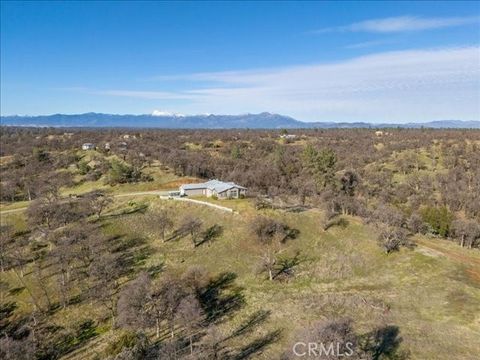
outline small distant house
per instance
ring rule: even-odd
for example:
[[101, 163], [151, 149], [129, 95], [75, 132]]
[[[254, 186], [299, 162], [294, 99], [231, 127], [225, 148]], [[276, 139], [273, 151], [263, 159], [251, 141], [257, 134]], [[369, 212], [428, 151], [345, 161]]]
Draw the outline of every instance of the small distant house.
[[126, 134], [121, 137], [126, 140], [131, 139], [136, 139], [136, 135], [135, 135]]
[[279, 138], [288, 139], [286, 140], [291, 140], [296, 139], [297, 135], [293, 134], [283, 134], [279, 136], [281, 137]]
[[84, 143], [82, 146], [82, 150], [93, 150], [95, 148], [94, 144], [90, 143]]
[[204, 183], [190, 184], [185, 184], [180, 186], [180, 196], [190, 196], [201, 195], [205, 196], [210, 197], [214, 196], [220, 199], [240, 198], [246, 196], [246, 188], [236, 184], [232, 182], [225, 182], [214, 179]]
[[384, 131], [375, 131], [375, 134], [377, 137], [390, 136], [392, 135], [392, 133]]
[[87, 164], [89, 168], [94, 169], [98, 168], [101, 164], [101, 162], [97, 160], [91, 160], [91, 161], [87, 163]]

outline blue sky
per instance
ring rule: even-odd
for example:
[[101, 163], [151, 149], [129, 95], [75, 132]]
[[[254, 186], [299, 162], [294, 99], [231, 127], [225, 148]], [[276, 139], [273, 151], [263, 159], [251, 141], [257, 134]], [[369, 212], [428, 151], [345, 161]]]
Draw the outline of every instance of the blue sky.
[[415, 122], [444, 119], [480, 120], [480, 4], [476, 2], [173, 2], [3, 2], [1, 8], [1, 115], [98, 112], [115, 113], [213, 113], [232, 114], [267, 111], [284, 114], [306, 121]]

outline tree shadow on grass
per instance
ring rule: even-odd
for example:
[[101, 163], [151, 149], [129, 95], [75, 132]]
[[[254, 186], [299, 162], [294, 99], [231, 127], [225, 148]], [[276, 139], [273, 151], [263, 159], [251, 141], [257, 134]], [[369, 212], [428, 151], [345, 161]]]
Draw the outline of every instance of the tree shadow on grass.
[[295, 275], [295, 268], [307, 259], [303, 256], [302, 256], [300, 252], [296, 252], [294, 256], [290, 257], [283, 257], [279, 259], [276, 268], [276, 272], [273, 277], [274, 280], [287, 280]]
[[25, 287], [23, 286], [19, 287], [17, 287], [9, 290], [8, 293], [13, 296], [20, 294], [21, 292], [25, 290]]
[[58, 358], [74, 351], [82, 347], [90, 340], [98, 336], [96, 325], [94, 321], [90, 319], [88, 319], [75, 325], [73, 329], [69, 330], [59, 326], [51, 326], [46, 329], [50, 336], [51, 346], [42, 354], [44, 359], [51, 359]]
[[161, 264], [152, 265], [146, 268], [145, 270], [152, 278], [156, 278], [164, 269], [164, 263], [159, 263]]
[[388, 325], [387, 326], [381, 327], [363, 336], [363, 343], [362, 347], [367, 353], [371, 354], [373, 360], [386, 359], [404, 360], [409, 358], [408, 352], [400, 351], [399, 346], [403, 340], [399, 335], [400, 331], [398, 326]]
[[180, 228], [173, 231], [170, 235], [170, 236], [165, 239], [166, 242], [170, 241], [174, 241], [179, 240], [189, 235], [189, 232], [187, 230], [183, 229]]
[[207, 243], [209, 244], [223, 234], [223, 227], [217, 224], [214, 225], [208, 228], [201, 234], [201, 240], [195, 243], [195, 247], [201, 246], [202, 244]]
[[0, 334], [7, 336], [12, 336], [28, 321], [26, 317], [20, 318], [17, 316], [15, 316], [15, 311], [18, 306], [16, 302], [5, 302], [0, 304]]
[[349, 222], [347, 219], [338, 216], [331, 219], [326, 223], [323, 229], [325, 231], [326, 231], [333, 227], [339, 227], [343, 229], [344, 229], [349, 226]]
[[234, 337], [240, 336], [248, 332], [251, 332], [254, 328], [263, 323], [269, 318], [271, 314], [271, 310], [259, 310], [254, 313], [247, 318], [243, 323], [232, 332], [233, 333], [222, 341], [228, 340]]
[[132, 206], [124, 208], [112, 213], [102, 215], [100, 218], [94, 219], [94, 222], [111, 218], [114, 218], [126, 215], [129, 215], [137, 213], [141, 213], [141, 214], [145, 213], [148, 207], [148, 204], [137, 204], [134, 206]]
[[151, 256], [154, 252], [154, 251], [145, 238], [137, 237], [131, 237], [127, 235], [118, 235], [109, 239], [107, 243], [111, 244], [110, 252], [118, 255], [123, 267], [125, 275], [131, 273], [136, 269], [143, 266], [150, 255]]
[[266, 335], [258, 338], [239, 350], [238, 352], [229, 358], [233, 360], [240, 360], [247, 359], [252, 357], [256, 354], [264, 350], [268, 346], [274, 343], [280, 339], [282, 332], [281, 330], [277, 330], [270, 332]]
[[226, 317], [230, 316], [236, 311], [243, 307], [245, 303], [245, 298], [243, 294], [243, 289], [235, 284], [236, 274], [232, 272], [225, 272], [212, 279], [205, 287], [199, 290], [199, 299], [203, 309], [205, 311], [207, 323], [213, 323], [217, 322]]

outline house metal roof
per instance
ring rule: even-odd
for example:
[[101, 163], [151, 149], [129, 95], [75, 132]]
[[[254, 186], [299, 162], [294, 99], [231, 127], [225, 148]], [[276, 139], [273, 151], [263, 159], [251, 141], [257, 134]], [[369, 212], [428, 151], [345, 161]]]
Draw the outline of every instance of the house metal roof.
[[230, 189], [233, 188], [246, 189], [246, 188], [236, 184], [233, 182], [224, 182], [214, 179], [215, 180], [210, 180], [204, 183], [189, 184], [185, 184], [180, 186], [181, 189], [186, 190], [202, 189], [206, 188], [216, 192], [216, 193], [220, 193]]

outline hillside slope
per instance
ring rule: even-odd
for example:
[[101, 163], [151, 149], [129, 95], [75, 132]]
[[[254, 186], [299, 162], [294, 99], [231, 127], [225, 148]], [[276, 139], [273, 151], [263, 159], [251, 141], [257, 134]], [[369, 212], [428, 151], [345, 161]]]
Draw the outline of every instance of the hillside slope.
[[[134, 202], [148, 204], [147, 212], [108, 218], [103, 221], [105, 234], [126, 242], [142, 240], [149, 250], [137, 266], [137, 270], [160, 269], [159, 278], [164, 273], [182, 273], [192, 266], [202, 267], [212, 274], [234, 274], [237, 292], [245, 300], [217, 325], [225, 335], [234, 332], [251, 316], [259, 311], [269, 314], [242, 336], [234, 336], [224, 343], [231, 349], [245, 349], [262, 339], [270, 339], [251, 354], [254, 359], [277, 359], [295, 338], [298, 331], [316, 321], [341, 317], [352, 318], [357, 332], [365, 334], [380, 326], [394, 330], [391, 346], [399, 358], [408, 353], [412, 359], [446, 359], [445, 354], [455, 353], [458, 359], [475, 359], [478, 348], [478, 333], [480, 329], [480, 279], [472, 274], [480, 259], [478, 254], [456, 247], [455, 254], [463, 256], [463, 261], [447, 256], [452, 249], [446, 241], [419, 238], [417, 248], [387, 255], [376, 245], [375, 233], [356, 218], [346, 216], [343, 226], [321, 231], [318, 225], [323, 213], [314, 210], [298, 213], [268, 210], [256, 211], [249, 200], [230, 201], [227, 205], [238, 210], [240, 214], [228, 214], [203, 206], [139, 196]], [[299, 236], [286, 244], [282, 252], [285, 257], [299, 255], [294, 277], [285, 281], [270, 281], [256, 271], [263, 249], [251, 238], [249, 228], [252, 217], [259, 214], [277, 219], [300, 231]], [[186, 215], [198, 217], [206, 227], [216, 225], [223, 227], [222, 235], [208, 244], [193, 248], [188, 237], [166, 242], [162, 241], [156, 219], [161, 211], [166, 209], [178, 219]], [[119, 333], [109, 331], [107, 321], [97, 323], [97, 334], [65, 358], [70, 359], [92, 359], [105, 356], [104, 351]], [[59, 326], [69, 328], [80, 321], [95, 318], [103, 311], [100, 304], [81, 303], [59, 311], [52, 316], [52, 321]], [[2, 223], [21, 222], [21, 214], [2, 215]], [[21, 307], [28, 307], [28, 295], [24, 291], [14, 297]], [[114, 208], [125, 206], [131, 199], [117, 198]], [[9, 275], [6, 280], [15, 284], [18, 280]], [[281, 335], [269, 338], [273, 333]]]

